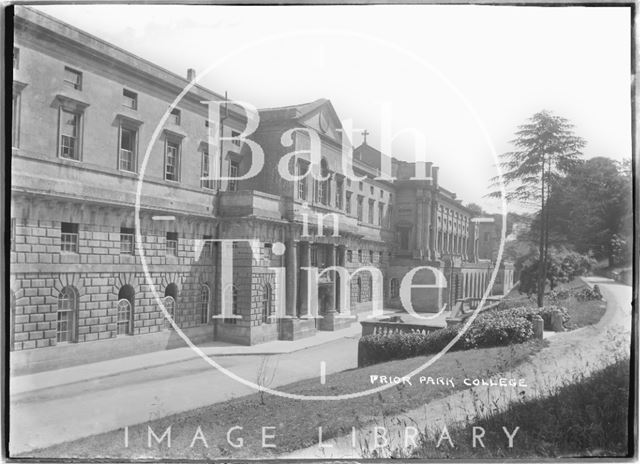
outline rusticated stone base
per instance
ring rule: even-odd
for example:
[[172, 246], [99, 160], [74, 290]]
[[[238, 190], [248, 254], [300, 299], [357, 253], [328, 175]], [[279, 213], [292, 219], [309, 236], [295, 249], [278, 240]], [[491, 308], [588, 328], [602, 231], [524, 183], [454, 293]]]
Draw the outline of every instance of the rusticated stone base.
[[337, 317], [341, 314], [334, 311], [330, 311], [323, 315], [324, 318], [318, 319], [318, 329], [324, 331], [333, 331], [338, 330], [349, 327], [352, 323], [356, 321], [356, 317], [354, 314], [350, 317]]
[[280, 326], [279, 335], [280, 340], [287, 340], [291, 341], [312, 336], [317, 333], [316, 323], [316, 319], [310, 319], [294, 318], [292, 319], [281, 319], [279, 322]]

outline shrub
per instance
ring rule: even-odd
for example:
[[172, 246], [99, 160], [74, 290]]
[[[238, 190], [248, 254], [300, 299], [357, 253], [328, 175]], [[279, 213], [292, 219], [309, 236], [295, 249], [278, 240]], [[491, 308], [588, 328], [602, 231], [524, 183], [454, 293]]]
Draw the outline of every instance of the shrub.
[[[359, 340], [358, 349], [358, 366], [361, 367], [391, 360], [434, 354], [439, 352], [456, 337], [463, 325], [459, 325], [436, 330], [427, 334], [419, 333], [396, 333], [385, 335], [366, 335]], [[530, 320], [519, 314], [506, 311], [489, 311], [481, 314], [473, 322], [467, 331], [450, 350], [455, 350], [501, 346], [527, 341], [534, 335]], [[526, 310], [531, 308], [518, 308], [518, 310]]]
[[602, 299], [602, 295], [600, 292], [599, 288], [596, 284], [593, 289], [586, 287], [582, 288], [578, 291], [575, 292], [575, 296], [578, 301], [582, 301], [600, 300]]
[[468, 348], [482, 348], [507, 345], [515, 343], [521, 343], [526, 341], [533, 337], [533, 332], [532, 323], [524, 317], [519, 317], [504, 311], [490, 313], [480, 316], [474, 321], [464, 336], [464, 345]]
[[[458, 334], [459, 326], [453, 326], [431, 332], [427, 334], [419, 333], [395, 333], [387, 335], [366, 335], [359, 340], [358, 349], [358, 363], [359, 367], [395, 359], [403, 359], [416, 356], [432, 354], [439, 352]], [[451, 349], [462, 349], [463, 345], [459, 342]]]
[[545, 306], [541, 308], [536, 307], [522, 306], [513, 308], [499, 309], [494, 313], [502, 313], [506, 312], [515, 317], [522, 317], [531, 322], [534, 316], [539, 315], [544, 321], [545, 327], [551, 327], [551, 318], [554, 311], [559, 311], [562, 317], [564, 327], [566, 328], [570, 320], [570, 317], [566, 308], [559, 306], [551, 305], [549, 306]]
[[551, 301], [556, 302], [568, 299], [571, 295], [571, 292], [567, 289], [563, 289], [559, 290], [552, 290], [549, 294], [548, 296]]
[[[549, 288], [553, 290], [559, 283], [568, 282], [578, 276], [584, 275], [588, 274], [596, 263], [594, 259], [589, 255], [585, 255], [562, 248], [552, 248], [549, 252], [546, 271], [546, 277]], [[537, 280], [539, 264], [539, 257], [536, 251], [530, 255], [522, 259], [520, 265], [520, 292], [530, 295], [537, 292]]]

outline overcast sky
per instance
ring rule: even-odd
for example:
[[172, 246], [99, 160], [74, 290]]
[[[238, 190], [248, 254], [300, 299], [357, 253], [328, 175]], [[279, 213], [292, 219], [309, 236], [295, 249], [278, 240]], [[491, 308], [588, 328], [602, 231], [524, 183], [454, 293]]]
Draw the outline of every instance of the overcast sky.
[[[393, 132], [415, 127], [427, 138], [428, 158], [440, 166], [440, 184], [456, 193], [466, 203], [475, 201], [491, 212], [500, 210], [498, 202], [482, 198], [488, 192], [488, 179], [497, 174], [494, 158], [484, 130], [498, 153], [506, 152], [516, 127], [542, 108], [572, 120], [577, 134], [588, 140], [585, 157], [606, 156], [617, 159], [631, 156], [630, 49], [630, 8], [538, 7], [413, 5], [409, 6], [300, 6], [270, 7], [220, 6], [73, 5], [37, 7], [45, 12], [183, 76], [190, 66], [202, 74], [211, 64], [226, 57], [224, 63], [202, 78], [200, 83], [214, 91], [264, 108], [312, 101], [323, 97], [331, 100], [341, 119], [352, 119], [354, 128], [367, 128], [369, 144], [379, 147], [382, 104], [391, 104]], [[408, 160], [414, 157], [412, 136], [402, 134], [394, 144], [394, 156]], [[361, 134], [351, 137], [356, 147], [362, 140]]]

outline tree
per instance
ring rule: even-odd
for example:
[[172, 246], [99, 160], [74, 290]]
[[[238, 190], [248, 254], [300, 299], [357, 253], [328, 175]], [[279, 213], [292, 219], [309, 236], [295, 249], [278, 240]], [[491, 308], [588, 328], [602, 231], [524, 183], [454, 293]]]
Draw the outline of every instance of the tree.
[[608, 259], [610, 267], [623, 263], [630, 258], [627, 245], [631, 240], [632, 227], [631, 218], [632, 211], [631, 202], [631, 178], [624, 168], [625, 164], [603, 157], [596, 157], [577, 164], [551, 193], [548, 200], [548, 208], [553, 219], [549, 227], [551, 236], [556, 238], [556, 242], [565, 242], [574, 246], [579, 253], [592, 253], [596, 259]]
[[484, 211], [483, 211], [482, 207], [475, 203], [468, 203], [465, 207], [472, 211], [473, 214], [477, 217], [481, 217], [485, 215]]
[[[506, 200], [518, 202], [527, 206], [539, 205], [540, 230], [538, 235], [539, 261], [537, 276], [537, 303], [540, 308], [543, 304], [545, 276], [547, 267], [549, 240], [549, 211], [546, 206], [550, 191], [557, 185], [559, 180], [578, 162], [582, 149], [586, 144], [584, 140], [573, 133], [573, 126], [567, 119], [554, 115], [546, 110], [533, 115], [527, 123], [519, 127], [511, 143], [516, 149], [501, 155], [499, 165], [502, 174], [491, 179], [494, 188], [504, 184]], [[503, 192], [498, 190], [491, 192], [489, 196], [500, 198]]]

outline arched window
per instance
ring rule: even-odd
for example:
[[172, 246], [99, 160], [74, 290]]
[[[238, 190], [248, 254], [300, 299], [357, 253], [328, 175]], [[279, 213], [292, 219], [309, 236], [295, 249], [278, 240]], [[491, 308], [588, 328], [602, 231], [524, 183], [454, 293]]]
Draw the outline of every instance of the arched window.
[[[177, 302], [178, 292], [178, 288], [176, 284], [172, 283], [166, 287], [165, 292], [165, 297], [163, 301], [165, 308], [173, 320], [177, 323], [175, 319], [176, 313]], [[165, 318], [165, 328], [171, 328], [172, 326], [168, 318]]]
[[200, 294], [199, 308], [200, 318], [200, 322], [203, 324], [207, 324], [209, 319], [208, 314], [209, 309], [210, 293], [209, 287], [205, 284], [201, 285]]
[[76, 291], [71, 287], [65, 287], [60, 293], [58, 297], [57, 324], [57, 334], [56, 338], [57, 343], [76, 342], [77, 310], [78, 300]]
[[397, 298], [399, 295], [399, 283], [398, 279], [394, 278], [393, 277], [390, 281], [390, 297], [393, 298]]
[[357, 301], [358, 303], [362, 302], [362, 282], [360, 277], [357, 277], [356, 281], [357, 295]]
[[133, 331], [133, 318], [134, 310], [133, 312], [135, 297], [135, 291], [131, 285], [124, 285], [120, 290], [118, 295], [117, 312], [117, 335], [131, 335]]
[[373, 276], [371, 275], [368, 279], [369, 284], [368, 289], [367, 300], [365, 301], [372, 301], [373, 287]]
[[272, 321], [271, 317], [273, 309], [272, 294], [271, 285], [267, 284], [263, 286], [262, 299], [262, 323], [271, 323]]

